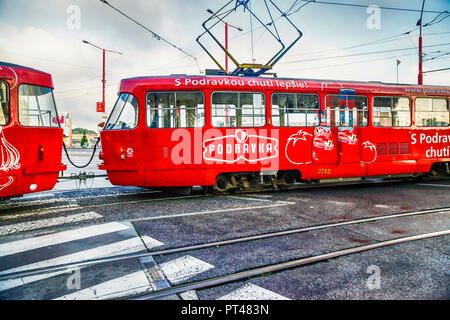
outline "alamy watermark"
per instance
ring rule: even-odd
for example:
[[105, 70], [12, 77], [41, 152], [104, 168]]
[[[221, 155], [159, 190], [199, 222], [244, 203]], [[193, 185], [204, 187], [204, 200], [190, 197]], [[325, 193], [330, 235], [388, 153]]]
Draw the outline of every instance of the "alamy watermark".
[[66, 21], [66, 25], [69, 30], [77, 30], [81, 29], [81, 10], [79, 6], [77, 5], [71, 5], [67, 7], [66, 12], [69, 15]]
[[366, 25], [369, 30], [377, 30], [381, 29], [381, 11], [379, 6], [375, 5], [369, 5], [371, 6], [367, 7], [366, 12], [369, 16], [366, 21]]
[[71, 270], [71, 274], [68, 278], [66, 284], [68, 290], [80, 290], [81, 288], [81, 273], [79, 268]]
[[366, 272], [368, 274], [370, 274], [366, 282], [366, 286], [371, 290], [380, 289], [381, 287], [381, 271], [379, 267], [375, 265], [371, 265], [367, 267]]

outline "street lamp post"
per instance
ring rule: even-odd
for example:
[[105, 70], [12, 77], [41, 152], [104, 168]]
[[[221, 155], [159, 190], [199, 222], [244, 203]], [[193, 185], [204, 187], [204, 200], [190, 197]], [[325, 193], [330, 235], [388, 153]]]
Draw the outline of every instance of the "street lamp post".
[[122, 54], [122, 53], [117, 51], [105, 49], [91, 43], [85, 40], [82, 40], [83, 43], [88, 44], [98, 49], [102, 50], [103, 63], [103, 67], [102, 86], [102, 107], [104, 111], [103, 111], [104, 113], [106, 109], [105, 106], [105, 82], [106, 84], [105, 75], [105, 60], [106, 52], [116, 53], [118, 54]]
[[421, 85], [423, 84], [423, 80], [422, 63], [423, 54], [422, 53], [422, 22], [423, 12], [425, 1], [426, 0], [423, 0], [420, 18], [416, 25], [419, 26], [420, 26], [419, 43], [419, 63], [418, 80], [418, 84]]
[[[219, 20], [225, 24], [225, 48], [228, 53], [228, 27], [231, 27], [236, 29], [239, 31], [243, 31], [243, 29], [239, 27], [234, 26], [225, 21], [214, 13], [211, 9], [207, 9], [207, 12], [218, 18]], [[225, 53], [225, 69], [228, 74], [228, 55], [229, 54]]]

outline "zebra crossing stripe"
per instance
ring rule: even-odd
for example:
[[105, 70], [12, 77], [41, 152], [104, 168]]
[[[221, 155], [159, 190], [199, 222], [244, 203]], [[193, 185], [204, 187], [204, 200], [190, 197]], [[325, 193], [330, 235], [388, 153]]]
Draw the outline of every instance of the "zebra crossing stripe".
[[69, 272], [66, 270], [62, 270], [64, 271], [59, 271], [50, 273], [35, 275], [22, 278], [18, 279], [13, 279], [0, 281], [0, 292], [24, 285], [32, 283], [41, 280], [56, 276], [62, 274]]
[[136, 294], [152, 290], [145, 274], [142, 270], [98, 284], [57, 298], [54, 300], [84, 300], [113, 298], [122, 296]]
[[129, 228], [129, 226], [118, 222], [111, 222], [113, 223], [108, 223], [70, 230], [52, 234], [41, 236], [5, 243], [0, 244], [0, 257], [41, 248], [60, 244], [82, 239], [115, 232], [127, 229]]
[[160, 264], [161, 269], [169, 281], [175, 284], [179, 283], [192, 277], [196, 275], [204, 272], [210, 269], [214, 268], [214, 266], [192, 256], [187, 255], [176, 259]]
[[142, 240], [146, 243], [154, 243], [155, 240], [147, 236], [143, 236], [142, 239], [136, 236], [136, 237], [91, 249], [77, 252], [70, 254], [22, 266], [6, 270], [0, 272], [0, 275], [31, 270], [39, 268], [51, 267], [51, 266], [71, 263], [80, 262], [93, 259], [107, 257], [122, 254], [132, 253], [142, 251], [146, 251], [146, 248], [143, 243]]
[[228, 294], [217, 299], [219, 300], [290, 300], [290, 299], [266, 289], [250, 283], [249, 283]]

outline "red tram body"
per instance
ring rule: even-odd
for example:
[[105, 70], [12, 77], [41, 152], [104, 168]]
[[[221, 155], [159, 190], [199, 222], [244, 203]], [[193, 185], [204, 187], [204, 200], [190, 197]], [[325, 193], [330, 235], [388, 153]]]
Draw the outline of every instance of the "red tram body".
[[395, 85], [376, 82], [357, 82], [297, 79], [175, 75], [163, 77], [141, 77], [122, 80], [118, 100], [101, 134], [103, 164], [98, 168], [106, 170], [111, 184], [153, 187], [213, 186], [221, 192], [232, 188], [267, 185], [289, 186], [296, 181], [311, 181], [353, 178], [364, 179], [368, 177], [402, 175], [406, 176], [425, 174], [431, 171], [449, 174], [450, 152], [449, 103], [450, 87], [438, 86]]
[[34, 69], [12, 64], [0, 62], [0, 162], [0, 199], [13, 196], [52, 189], [56, 184], [59, 172], [66, 169], [65, 165], [61, 164], [62, 154], [63, 131], [60, 126], [52, 92], [53, 86], [51, 75]]

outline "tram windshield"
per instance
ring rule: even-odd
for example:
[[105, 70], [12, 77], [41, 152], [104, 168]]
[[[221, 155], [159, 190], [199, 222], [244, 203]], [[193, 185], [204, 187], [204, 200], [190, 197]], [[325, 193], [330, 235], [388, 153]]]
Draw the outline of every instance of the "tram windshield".
[[138, 116], [139, 108], [137, 99], [132, 94], [122, 93], [119, 97], [105, 126], [103, 130], [124, 129], [132, 129], [136, 127], [138, 123]]
[[0, 125], [2, 126], [8, 124], [10, 120], [9, 100], [8, 87], [6, 83], [2, 81], [0, 81]]
[[58, 127], [59, 123], [54, 100], [52, 89], [50, 88], [26, 84], [19, 85], [19, 121], [22, 126], [45, 127]]

